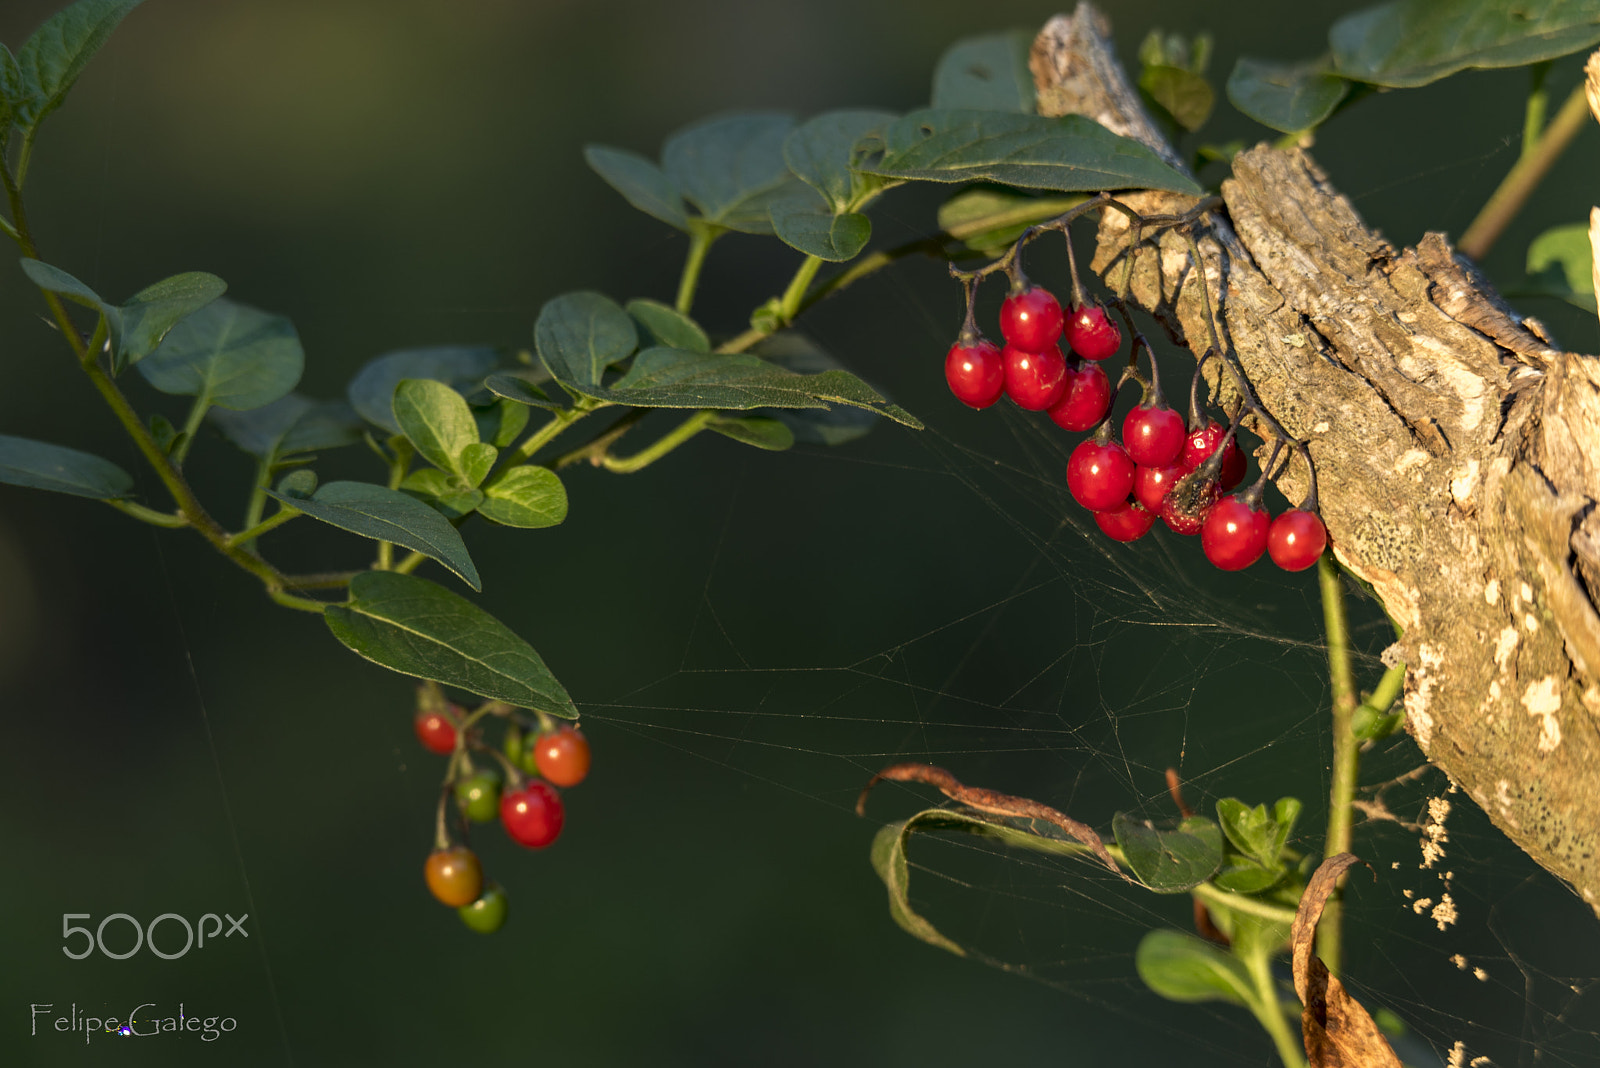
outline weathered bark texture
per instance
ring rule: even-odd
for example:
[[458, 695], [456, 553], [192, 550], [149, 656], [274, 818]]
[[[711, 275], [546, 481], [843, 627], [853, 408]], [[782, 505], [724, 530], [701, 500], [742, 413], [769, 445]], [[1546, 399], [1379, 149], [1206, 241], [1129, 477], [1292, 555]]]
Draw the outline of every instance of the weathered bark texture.
[[[1338, 561], [1370, 585], [1405, 635], [1389, 654], [1407, 663], [1406, 726], [1424, 752], [1470, 795], [1512, 840], [1600, 911], [1600, 619], [1595, 610], [1600, 570], [1600, 359], [1558, 351], [1534, 322], [1517, 317], [1439, 234], [1430, 234], [1414, 249], [1396, 250], [1364, 224], [1306, 153], [1262, 146], [1239, 155], [1222, 191], [1226, 206], [1195, 231], [1224, 346], [1236, 357], [1261, 405], [1292, 435], [1307, 442], [1317, 472], [1323, 517]], [[1083, 113], [1179, 162], [1143, 109], [1111, 51], [1105, 17], [1082, 3], [1072, 17], [1055, 18], [1035, 41], [1031, 61], [1044, 114]], [[1197, 353], [1209, 347], [1203, 306], [1185, 241], [1170, 232], [1134, 252], [1131, 297]], [[1111, 282], [1123, 278], [1130, 230], [1124, 215], [1103, 212], [1093, 267]], [[1121, 198], [1146, 214], [1184, 210], [1193, 198], [1146, 192]], [[1290, 500], [1299, 500], [1308, 482], [1298, 459], [1278, 481]]]

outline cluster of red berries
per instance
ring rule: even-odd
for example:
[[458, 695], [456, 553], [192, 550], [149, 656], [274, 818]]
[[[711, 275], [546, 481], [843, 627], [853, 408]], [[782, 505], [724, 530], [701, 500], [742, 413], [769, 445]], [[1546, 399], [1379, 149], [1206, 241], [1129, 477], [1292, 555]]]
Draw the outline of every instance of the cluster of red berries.
[[[590, 769], [590, 746], [581, 731], [567, 723], [558, 725], [541, 715], [537, 729], [526, 734], [512, 709], [490, 702], [490, 711], [510, 717], [500, 753], [492, 754], [505, 771], [504, 778], [493, 770], [475, 770], [464, 756], [468, 748], [488, 752], [477, 740], [472, 716], [444, 698], [436, 686], [423, 685], [413, 726], [420, 742], [428, 751], [451, 757], [451, 770], [462, 769], [449, 784], [461, 817], [470, 822], [490, 822], [498, 818], [509, 837], [522, 846], [537, 849], [553, 844], [564, 825], [564, 807], [557, 787], [568, 788], [581, 784]], [[507, 911], [507, 895], [497, 884], [484, 882], [481, 865], [475, 853], [464, 845], [450, 845], [445, 841], [443, 811], [441, 807], [437, 849], [426, 859], [425, 876], [429, 889], [440, 902], [457, 909], [463, 922], [473, 930], [490, 934], [504, 924]]]
[[[1067, 466], [1067, 483], [1074, 500], [1092, 512], [1100, 529], [1116, 541], [1131, 542], [1147, 534], [1158, 517], [1175, 533], [1200, 536], [1206, 557], [1223, 570], [1242, 570], [1266, 553], [1284, 570], [1300, 571], [1314, 564], [1326, 545], [1326, 530], [1313, 510], [1290, 509], [1273, 520], [1261, 506], [1264, 478], [1240, 494], [1220, 497], [1243, 482], [1247, 460], [1228, 430], [1214, 420], [1186, 419], [1164, 403], [1155, 374], [1142, 399], [1123, 419], [1121, 442], [1111, 434], [1112, 384], [1098, 363], [1120, 351], [1123, 333], [1100, 306], [1076, 305], [1068, 316], [1051, 292], [1021, 281], [1001, 305], [1000, 326], [1007, 345], [1002, 349], [979, 336], [970, 319], [945, 359], [946, 380], [955, 396], [972, 408], [987, 408], [1003, 394], [1024, 410], [1045, 411], [1064, 430], [1097, 432], [1074, 449]], [[1063, 337], [1070, 349], [1070, 359], [1060, 351]]]

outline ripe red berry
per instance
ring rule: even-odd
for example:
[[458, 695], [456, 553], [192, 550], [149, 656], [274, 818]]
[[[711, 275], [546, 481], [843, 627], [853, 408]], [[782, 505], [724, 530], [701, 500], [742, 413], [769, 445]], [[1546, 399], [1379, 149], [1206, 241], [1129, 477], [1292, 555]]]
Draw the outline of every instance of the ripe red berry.
[[1136, 471], [1133, 493], [1141, 505], [1153, 513], [1159, 512], [1163, 502], [1173, 486], [1186, 472], [1177, 463], [1156, 467], [1139, 466]]
[[541, 780], [528, 783], [523, 789], [502, 794], [500, 806], [501, 821], [509, 836], [519, 844], [532, 848], [541, 848], [549, 845], [559, 836], [564, 820], [564, 811], [560, 796], [553, 787]]
[[1112, 510], [1097, 512], [1094, 517], [1097, 525], [1108, 536], [1120, 542], [1132, 542], [1144, 536], [1151, 529], [1156, 517], [1136, 501], [1127, 501], [1121, 506]]
[[[1226, 428], [1214, 420], [1209, 420], [1204, 427], [1188, 432], [1179, 461], [1186, 472], [1195, 470], [1213, 454], [1226, 436]], [[1222, 467], [1219, 474], [1220, 488], [1225, 492], [1234, 488], [1243, 480], [1247, 469], [1247, 460], [1234, 439], [1229, 442], [1223, 456]]]
[[1095, 512], [1114, 510], [1125, 502], [1133, 486], [1135, 466], [1119, 443], [1110, 440], [1103, 444], [1093, 437], [1080, 443], [1070, 455], [1067, 472], [1068, 489], [1081, 506]]
[[460, 711], [451, 705], [448, 711], [418, 709], [414, 719], [414, 728], [416, 735], [423, 746], [432, 752], [442, 755], [449, 755], [455, 750], [457, 730], [456, 722], [451, 713]]
[[984, 408], [992, 404], [1000, 397], [1005, 385], [1005, 371], [1000, 349], [991, 342], [979, 338], [973, 345], [964, 345], [959, 341], [949, 349], [945, 363], [945, 374], [952, 393], [965, 404], [976, 409]]
[[1064, 329], [1066, 339], [1071, 348], [1084, 358], [1091, 360], [1103, 360], [1120, 350], [1122, 338], [1120, 329], [1107, 315], [1102, 306], [1076, 308], [1067, 318]]
[[1163, 467], [1176, 461], [1183, 451], [1186, 439], [1184, 419], [1180, 414], [1164, 404], [1148, 407], [1142, 404], [1130, 410], [1124, 419], [1122, 440], [1130, 458], [1137, 464], [1148, 467]]
[[1217, 502], [1205, 519], [1202, 531], [1202, 548], [1208, 559], [1217, 567], [1226, 571], [1241, 570], [1256, 562], [1266, 550], [1268, 541], [1269, 515], [1256, 501], [1247, 500], [1247, 493], [1227, 497]]
[[1018, 406], [1031, 411], [1048, 409], [1058, 400], [1065, 388], [1066, 362], [1058, 346], [1053, 344], [1041, 352], [1033, 353], [1008, 344], [1002, 352], [1005, 380], [1005, 392]]
[[582, 732], [571, 726], [563, 726], [552, 732], [540, 735], [534, 743], [537, 769], [544, 778], [556, 786], [573, 787], [582, 782], [589, 770], [591, 759], [590, 747]]
[[458, 908], [478, 900], [483, 888], [483, 876], [479, 860], [470, 849], [458, 846], [453, 848], [438, 850], [430, 854], [425, 864], [425, 878], [430, 891], [442, 904]]
[[1079, 361], [1076, 367], [1069, 364], [1066, 372], [1064, 389], [1060, 397], [1047, 413], [1058, 426], [1070, 431], [1082, 431], [1090, 429], [1103, 419], [1111, 404], [1111, 386], [1106, 374], [1098, 364]]
[[1289, 571], [1301, 571], [1313, 565], [1326, 547], [1326, 529], [1319, 517], [1314, 513], [1293, 509], [1283, 513], [1273, 520], [1268, 530], [1267, 549], [1271, 558], [1279, 567]]
[[1056, 297], [1043, 288], [1030, 286], [1008, 296], [1002, 304], [1000, 315], [1001, 331], [1008, 343], [1029, 352], [1041, 352], [1057, 343], [1062, 335], [1064, 322], [1063, 311]]

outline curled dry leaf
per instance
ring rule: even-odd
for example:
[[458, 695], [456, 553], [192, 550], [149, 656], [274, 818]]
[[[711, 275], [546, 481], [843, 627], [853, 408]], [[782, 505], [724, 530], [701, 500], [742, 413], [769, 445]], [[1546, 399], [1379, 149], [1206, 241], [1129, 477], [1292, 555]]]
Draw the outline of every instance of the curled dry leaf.
[[1354, 854], [1342, 853], [1325, 860], [1314, 873], [1300, 901], [1292, 930], [1293, 974], [1296, 992], [1303, 1004], [1302, 1029], [1309, 1068], [1401, 1068], [1401, 1063], [1368, 1012], [1351, 996], [1312, 952], [1316, 926], [1341, 875], [1359, 860]]
[[876, 773], [859, 795], [856, 807], [857, 815], [863, 815], [867, 796], [878, 782], [886, 780], [902, 782], [919, 782], [935, 786], [948, 797], [975, 810], [996, 815], [1044, 820], [1061, 829], [1086, 846], [1114, 872], [1126, 881], [1133, 882], [1119, 868], [1100, 837], [1088, 826], [1036, 801], [964, 785], [945, 769], [925, 764], [908, 763], [889, 766]]

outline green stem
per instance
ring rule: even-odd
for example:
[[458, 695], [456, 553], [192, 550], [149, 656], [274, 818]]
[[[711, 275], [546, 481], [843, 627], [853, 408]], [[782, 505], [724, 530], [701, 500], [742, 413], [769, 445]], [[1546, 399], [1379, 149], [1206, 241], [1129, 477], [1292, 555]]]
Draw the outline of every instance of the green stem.
[[303, 514], [300, 510], [284, 504], [274, 515], [245, 530], [231, 536], [228, 540], [231, 546], [241, 546], [251, 542], [268, 532]]
[[633, 408], [620, 418], [608, 429], [587, 443], [561, 455], [551, 462], [550, 466], [557, 470], [586, 459], [598, 465], [602, 461], [598, 459], [605, 454], [610, 445], [619, 439], [654, 409], [646, 408]]
[[712, 410], [701, 410], [692, 415], [671, 431], [649, 446], [630, 456], [624, 457], [614, 457], [605, 451], [599, 454], [600, 463], [608, 470], [617, 473], [634, 473], [666, 455], [703, 430], [717, 413]]
[[1400, 663], [1388, 669], [1371, 695], [1363, 703], [1379, 714], [1385, 714], [1399, 697], [1406, 676], [1406, 664]]
[[506, 468], [517, 466], [530, 460], [538, 451], [561, 433], [570, 425], [587, 415], [587, 411], [573, 408], [558, 410], [552, 413], [550, 420], [527, 437], [514, 449], [503, 455], [498, 466]]
[[1480, 262], [1506, 227], [1521, 209], [1544, 176], [1588, 120], [1589, 115], [1584, 89], [1581, 84], [1569, 96], [1555, 117], [1531, 147], [1526, 145], [1522, 154], [1461, 237], [1457, 246], [1460, 252]]
[[[1329, 813], [1324, 858], [1350, 851], [1353, 807], [1359, 757], [1359, 743], [1351, 727], [1357, 701], [1350, 658], [1349, 633], [1341, 574], [1329, 550], [1318, 560], [1318, 576], [1323, 605], [1332, 695], [1332, 736], [1334, 749]], [[1317, 952], [1332, 973], [1338, 975], [1341, 963], [1342, 904], [1338, 894], [1328, 900], [1317, 930]]]
[[19, 196], [24, 185], [31, 158], [35, 138], [38, 127], [36, 125], [26, 130], [22, 139], [18, 157], [18, 163], [15, 175], [15, 188]]
[[404, 574], [411, 574], [427, 557], [422, 553], [413, 551], [399, 563], [393, 566], [392, 571]]
[[20, 244], [20, 236], [9, 220], [0, 217], [0, 232], [11, 238]]
[[295, 596], [280, 589], [269, 588], [267, 592], [270, 598], [279, 605], [297, 610], [322, 615], [326, 607], [326, 603], [312, 599]]
[[1285, 1068], [1304, 1068], [1303, 1046], [1298, 1036], [1290, 1029], [1278, 997], [1277, 990], [1271, 975], [1269, 955], [1262, 952], [1255, 952], [1241, 958], [1256, 987], [1256, 998], [1251, 1001], [1249, 1007], [1271, 1039]]
[[287, 575], [283, 577], [284, 587], [290, 589], [339, 589], [348, 587], [355, 576], [363, 573], [358, 571], [345, 571], [343, 572], [330, 572], [310, 573], [299, 575]]
[[173, 463], [181, 468], [185, 460], [191, 444], [210, 405], [209, 398], [202, 395], [197, 395], [191, 407], [179, 437], [175, 443], [171, 454]]
[[1547, 115], [1549, 95], [1546, 79], [1551, 66], [1550, 60], [1530, 65], [1530, 88], [1525, 110], [1524, 130], [1520, 158], [1526, 158], [1534, 149], [1543, 132]]
[[260, 522], [267, 498], [267, 489], [274, 463], [274, 454], [270, 453], [258, 460], [250, 497], [247, 504], [241, 529], [248, 529]]
[[688, 315], [692, 306], [696, 288], [706, 256], [712, 244], [722, 231], [717, 227], [699, 220], [690, 220], [689, 233], [690, 243], [682, 273], [675, 303], [676, 310], [681, 314]]
[[799, 314], [806, 293], [820, 268], [825, 261], [815, 255], [807, 255], [790, 282], [779, 302], [779, 314], [783, 323], [788, 324]]
[[111, 506], [135, 519], [157, 526], [168, 528], [180, 528], [188, 525], [188, 520], [180, 513], [168, 513], [155, 510], [133, 501], [118, 499], [112, 499], [105, 502]]
[[1193, 896], [1212, 906], [1258, 917], [1276, 923], [1292, 924], [1296, 916], [1296, 910], [1256, 898], [1225, 891], [1206, 881], [1190, 890]]

